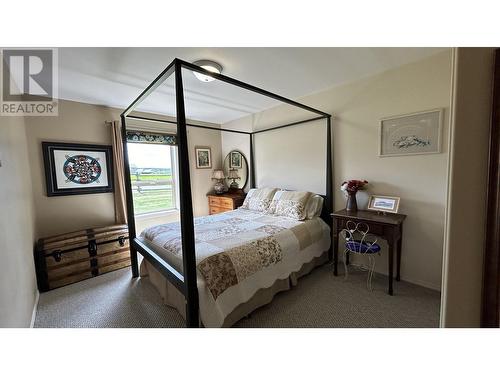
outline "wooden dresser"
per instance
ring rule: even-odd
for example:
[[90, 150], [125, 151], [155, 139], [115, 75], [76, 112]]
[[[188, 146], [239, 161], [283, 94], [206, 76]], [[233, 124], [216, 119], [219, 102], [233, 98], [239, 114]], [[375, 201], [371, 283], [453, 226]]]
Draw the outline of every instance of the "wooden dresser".
[[234, 210], [242, 205], [246, 195], [243, 191], [237, 191], [235, 192], [229, 192], [222, 194], [217, 194], [213, 192], [207, 194], [209, 207], [209, 213], [210, 215], [224, 212]]

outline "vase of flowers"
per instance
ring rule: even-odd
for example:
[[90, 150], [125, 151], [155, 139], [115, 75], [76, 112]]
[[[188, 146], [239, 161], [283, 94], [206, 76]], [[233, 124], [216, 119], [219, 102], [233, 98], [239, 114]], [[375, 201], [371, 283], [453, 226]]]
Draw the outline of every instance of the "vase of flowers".
[[358, 191], [364, 189], [365, 185], [369, 182], [365, 180], [349, 180], [345, 181], [341, 184], [341, 190], [347, 195], [347, 199], [346, 210], [354, 212], [357, 211], [357, 204], [356, 195]]

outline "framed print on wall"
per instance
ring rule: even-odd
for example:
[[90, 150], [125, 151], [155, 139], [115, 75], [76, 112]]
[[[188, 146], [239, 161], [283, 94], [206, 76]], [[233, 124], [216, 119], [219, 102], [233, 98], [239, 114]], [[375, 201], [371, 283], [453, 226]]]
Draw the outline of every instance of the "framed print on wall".
[[232, 151], [230, 155], [230, 168], [237, 169], [241, 169], [242, 167], [242, 156], [240, 152], [236, 151]]
[[45, 170], [47, 196], [57, 196], [102, 193], [113, 192], [113, 177], [112, 150], [111, 146], [66, 143], [42, 142], [42, 146]]
[[369, 197], [368, 210], [385, 212], [396, 213], [398, 212], [400, 199], [399, 197], [383, 196], [373, 195]]
[[443, 115], [443, 109], [432, 110], [405, 115], [385, 118], [380, 120], [380, 133], [379, 156], [383, 157], [388, 156], [416, 155], [437, 153], [441, 153], [441, 138]]
[[208, 169], [212, 168], [211, 157], [211, 151], [210, 147], [198, 146], [196, 148], [195, 146], [196, 160], [196, 168], [201, 169]]

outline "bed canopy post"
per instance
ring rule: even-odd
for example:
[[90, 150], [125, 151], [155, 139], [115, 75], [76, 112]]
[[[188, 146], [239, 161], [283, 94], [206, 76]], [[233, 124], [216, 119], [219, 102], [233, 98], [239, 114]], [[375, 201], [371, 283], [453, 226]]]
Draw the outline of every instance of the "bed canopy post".
[[250, 188], [255, 188], [256, 186], [255, 177], [254, 158], [254, 149], [253, 140], [254, 134], [250, 132], [249, 136], [250, 144]]
[[[332, 168], [332, 144], [331, 115], [321, 111], [235, 79], [208, 71], [196, 65], [175, 58], [167, 67], [124, 111], [121, 115], [123, 141], [125, 177], [130, 173], [127, 149], [126, 124], [126, 117], [163, 123], [175, 123], [177, 127], [178, 161], [179, 167], [180, 219], [183, 267], [183, 275], [140, 240], [136, 236], [135, 218], [134, 214], [132, 184], [130, 177], [125, 179], [131, 260], [133, 277], [139, 277], [137, 257], [137, 252], [141, 253], [144, 257], [184, 295], [186, 300], [186, 326], [191, 327], [199, 327], [200, 323], [199, 314], [199, 299], [197, 285], [197, 269], [196, 264], [193, 208], [191, 191], [189, 154], [187, 136], [187, 126], [249, 135], [250, 151], [250, 169], [251, 187], [256, 188], [255, 163], [255, 134], [284, 128], [322, 119], [326, 119], [327, 131], [327, 149], [325, 205], [321, 216], [332, 230], [333, 221], [330, 215], [333, 209]], [[320, 116], [269, 128], [253, 131], [242, 131], [231, 129], [215, 128], [207, 126], [194, 124], [188, 124], [186, 119], [182, 73], [183, 68], [190, 71], [199, 72], [234, 86], [239, 87], [313, 113]], [[132, 115], [137, 106], [161, 85], [173, 74], [175, 79], [176, 121], [158, 119]], [[330, 246], [329, 257], [337, 259]]]
[[187, 135], [187, 129], [183, 91], [182, 72], [182, 64], [176, 58], [175, 63], [175, 86], [177, 121], [177, 130], [179, 161], [180, 214], [184, 279], [184, 283], [186, 302], [186, 321], [187, 327], [199, 327], [199, 306], [196, 269], [194, 225], [190, 175], [190, 168]]
[[[325, 204], [329, 213], [334, 212], [333, 203], [333, 184], [332, 180], [333, 176], [332, 157], [332, 141], [331, 120], [331, 116], [326, 117], [327, 125], [327, 132], [326, 139], [327, 143], [326, 158], [326, 193], [325, 191], [326, 200]], [[334, 257], [336, 258], [338, 254], [334, 254], [333, 247], [331, 243], [328, 254], [330, 262]], [[332, 234], [333, 232], [333, 219], [328, 213], [327, 223], [330, 228]], [[337, 261], [334, 262], [335, 267], [334, 272], [337, 276]]]
[[[135, 217], [134, 215], [133, 198], [131, 182], [131, 178], [125, 178], [126, 203], [127, 209], [127, 224], [128, 224], [130, 243], [136, 236]], [[129, 165], [128, 151], [127, 147], [126, 122], [125, 116], [123, 114], [120, 116], [121, 120], [121, 126], [122, 140], [124, 164], [124, 176], [128, 176], [130, 172]], [[134, 246], [130, 246], [130, 251], [132, 275], [135, 278], [139, 276], [138, 262], [137, 255], [137, 251]]]

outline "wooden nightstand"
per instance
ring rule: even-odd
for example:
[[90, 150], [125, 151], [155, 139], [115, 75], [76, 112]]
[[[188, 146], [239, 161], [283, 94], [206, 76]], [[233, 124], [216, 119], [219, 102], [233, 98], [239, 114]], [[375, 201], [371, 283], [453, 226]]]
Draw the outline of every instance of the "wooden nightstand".
[[[388, 244], [388, 256], [389, 286], [388, 293], [393, 296], [393, 276], [394, 250], [396, 250], [397, 263], [396, 276], [396, 280], [400, 282], [400, 273], [402, 245], [403, 225], [406, 215], [389, 213], [385, 215], [379, 214], [373, 211], [360, 210], [351, 212], [344, 209], [336, 212], [330, 215], [334, 218], [333, 236], [334, 234], [334, 273], [337, 277], [338, 252], [339, 242], [339, 235], [342, 230], [347, 227], [347, 222], [351, 221], [355, 223], [366, 223], [369, 227], [369, 232], [386, 240]], [[346, 264], [350, 263], [347, 255], [346, 260]]]
[[213, 192], [207, 194], [209, 207], [209, 213], [210, 215], [224, 212], [234, 210], [242, 205], [246, 195], [245, 193], [241, 191], [235, 192], [229, 192], [222, 194], [217, 194]]

